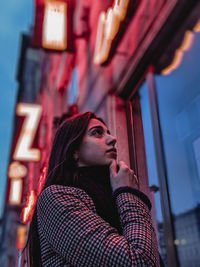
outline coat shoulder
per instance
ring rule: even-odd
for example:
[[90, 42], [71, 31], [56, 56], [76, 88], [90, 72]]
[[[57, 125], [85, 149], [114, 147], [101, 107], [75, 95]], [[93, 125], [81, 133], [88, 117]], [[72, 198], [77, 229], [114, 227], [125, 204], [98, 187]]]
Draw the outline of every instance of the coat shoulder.
[[40, 195], [39, 199], [40, 201], [45, 200], [51, 198], [59, 198], [61, 197], [68, 198], [72, 199], [73, 198], [80, 201], [85, 203], [89, 208], [95, 209], [95, 206], [93, 201], [89, 195], [83, 190], [75, 187], [59, 185], [52, 185], [50, 186], [49, 186], [45, 189], [44, 189]]

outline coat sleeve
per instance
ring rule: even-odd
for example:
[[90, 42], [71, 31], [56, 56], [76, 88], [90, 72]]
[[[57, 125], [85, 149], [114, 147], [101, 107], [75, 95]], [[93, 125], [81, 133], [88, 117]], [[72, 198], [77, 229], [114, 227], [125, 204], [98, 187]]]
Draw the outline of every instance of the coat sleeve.
[[51, 186], [43, 191], [38, 200], [37, 208], [38, 222], [38, 226], [54, 251], [60, 255], [73, 266], [81, 267], [114, 266], [122, 267], [137, 266], [159, 266], [158, 255], [158, 251], [156, 245], [155, 233], [153, 228], [149, 208], [136, 196], [129, 192], [122, 192], [116, 196], [116, 204], [118, 208], [121, 223], [123, 231], [123, 235], [119, 235], [116, 229], [112, 227], [100, 217], [91, 208], [91, 200], [87, 194], [83, 191], [78, 189], [82, 195], [77, 193], [77, 189], [61, 186]]

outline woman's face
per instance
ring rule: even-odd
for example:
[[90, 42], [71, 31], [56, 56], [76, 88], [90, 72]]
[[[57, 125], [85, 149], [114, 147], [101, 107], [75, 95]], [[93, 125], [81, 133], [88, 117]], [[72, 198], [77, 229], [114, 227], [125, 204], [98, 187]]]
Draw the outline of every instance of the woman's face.
[[112, 136], [106, 126], [100, 121], [96, 119], [91, 119], [89, 122], [87, 129], [82, 141], [79, 151], [77, 151], [78, 162], [78, 166], [104, 165], [109, 165], [112, 161], [112, 160], [117, 158], [117, 151], [115, 147], [116, 142], [116, 138]]

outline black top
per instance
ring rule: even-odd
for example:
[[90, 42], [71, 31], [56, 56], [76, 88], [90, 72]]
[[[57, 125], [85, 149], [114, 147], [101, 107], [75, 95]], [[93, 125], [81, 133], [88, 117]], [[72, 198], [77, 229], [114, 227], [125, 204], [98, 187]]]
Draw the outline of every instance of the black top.
[[110, 175], [109, 166], [89, 166], [84, 167], [79, 167], [75, 177], [75, 182], [74, 186], [84, 190], [93, 200], [98, 214], [106, 221], [112, 226], [115, 227], [121, 234], [121, 228], [117, 210], [115, 203], [115, 198], [119, 193], [127, 191], [136, 195], [147, 205], [149, 209], [151, 209], [151, 205], [150, 201], [146, 195], [140, 191], [136, 189], [129, 187], [121, 187], [117, 189], [113, 192], [110, 183]]

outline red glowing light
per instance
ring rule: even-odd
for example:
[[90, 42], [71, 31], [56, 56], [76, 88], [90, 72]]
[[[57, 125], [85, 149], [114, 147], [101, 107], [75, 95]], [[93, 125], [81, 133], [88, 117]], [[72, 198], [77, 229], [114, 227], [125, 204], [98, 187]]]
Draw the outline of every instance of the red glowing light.
[[17, 230], [17, 249], [20, 250], [24, 248], [25, 247], [26, 239], [26, 235], [27, 231], [26, 226], [22, 225], [23, 226], [19, 226]]
[[22, 211], [22, 219], [23, 223], [27, 223], [31, 218], [34, 211], [36, 200], [37, 198], [35, 193], [34, 190], [31, 190], [29, 195], [28, 196], [26, 205]]
[[39, 195], [44, 185], [46, 179], [47, 171], [47, 167], [45, 167], [47, 166], [43, 167], [42, 172], [39, 179], [38, 188], [38, 195]]

